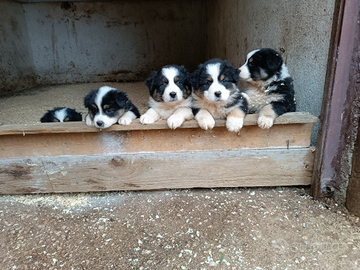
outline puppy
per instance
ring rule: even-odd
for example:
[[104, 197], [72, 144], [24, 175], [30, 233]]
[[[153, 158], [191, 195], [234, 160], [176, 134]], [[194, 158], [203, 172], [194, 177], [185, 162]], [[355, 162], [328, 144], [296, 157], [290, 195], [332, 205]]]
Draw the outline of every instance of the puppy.
[[220, 59], [212, 59], [202, 64], [200, 64], [198, 68], [191, 76], [190, 82], [193, 88], [193, 112], [200, 127], [206, 130], [212, 129], [215, 124], [215, 119], [226, 119], [226, 126], [229, 131], [238, 132], [243, 126], [244, 118], [248, 112], [247, 100], [244, 97], [238, 87], [239, 75], [238, 70], [229, 63]]
[[145, 83], [149, 89], [150, 96], [149, 99], [149, 109], [145, 114], [141, 116], [140, 121], [143, 124], [151, 124], [160, 119], [167, 119], [167, 123], [170, 129], [175, 129], [181, 126], [184, 121], [192, 119], [193, 115], [191, 107], [191, 87], [189, 81], [190, 74], [187, 71], [183, 66], [172, 65], [168, 65], [163, 67], [160, 71], [154, 71], [151, 76], [147, 79]]
[[107, 128], [116, 123], [123, 125], [129, 125], [132, 121], [141, 116], [138, 110], [128, 98], [126, 93], [111, 87], [107, 86], [103, 86], [97, 90], [92, 90], [84, 99], [84, 106], [89, 109], [85, 119], [88, 126], [94, 126], [100, 128]]
[[249, 104], [249, 109], [250, 113], [259, 113], [258, 126], [263, 129], [267, 129], [272, 126], [275, 118], [287, 112], [295, 112], [296, 108], [296, 102], [294, 96], [294, 90], [293, 81], [289, 74], [281, 56], [277, 51], [267, 48], [262, 48], [264, 49], [255, 50], [249, 53], [247, 56], [245, 64], [239, 68], [240, 72], [240, 78], [247, 82], [248, 86], [245, 92], [247, 96]]
[[40, 118], [41, 123], [52, 122], [61, 122], [78, 121], [82, 121], [82, 116], [80, 113], [76, 112], [76, 110], [65, 107], [57, 107], [52, 110], [48, 110], [47, 113], [45, 113], [41, 119]]

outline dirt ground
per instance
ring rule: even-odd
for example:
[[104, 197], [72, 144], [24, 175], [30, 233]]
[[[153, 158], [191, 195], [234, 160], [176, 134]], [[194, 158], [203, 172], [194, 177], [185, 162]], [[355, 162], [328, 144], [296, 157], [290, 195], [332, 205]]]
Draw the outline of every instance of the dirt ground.
[[309, 190], [297, 187], [281, 188], [270, 188], [199, 189], [141, 192], [117, 192], [82, 194], [0, 196], [0, 269], [173, 269], [356, 269], [360, 269], [360, 249], [359, 218], [349, 214], [343, 206], [337, 205], [330, 199], [315, 202], [308, 194]]
[[100, 87], [105, 85], [113, 87], [126, 92], [131, 101], [137, 106], [141, 114], [145, 113], [148, 108], [149, 91], [144, 82], [138, 82], [134, 83], [89, 83], [42, 86], [27, 90], [10, 96], [0, 97], [0, 124], [20, 124], [39, 123], [41, 118], [47, 111], [52, 109], [55, 107], [69, 107], [81, 113], [84, 119], [87, 113], [83, 103], [84, 98], [91, 90], [100, 88]]
[[[88, 193], [81, 194], [0, 196], [0, 269], [130, 269], [142, 270], [147, 269], [197, 269], [202, 270], [215, 269], [360, 269], [360, 219], [348, 213], [344, 207], [336, 204], [330, 199], [315, 202], [308, 194], [308, 188], [291, 187], [270, 188], [199, 189], [160, 191]], [[46, 110], [59, 106], [74, 108], [85, 116], [86, 112], [82, 100], [90, 90], [108, 85], [127, 92], [129, 97], [143, 114], [147, 109], [148, 91], [144, 83], [101, 83], [48, 86], [36, 88], [16, 95], [0, 98], [0, 124], [22, 124], [38, 122]]]

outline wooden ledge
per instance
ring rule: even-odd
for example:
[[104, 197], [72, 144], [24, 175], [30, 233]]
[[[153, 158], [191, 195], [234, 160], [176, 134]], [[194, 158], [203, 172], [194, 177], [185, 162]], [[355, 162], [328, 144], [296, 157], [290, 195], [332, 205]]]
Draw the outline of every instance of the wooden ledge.
[[[90, 127], [85, 124], [85, 122], [52, 123], [21, 124], [1, 125], [0, 127], [0, 135], [16, 135], [39, 134], [64, 133], [84, 133], [120, 131], [141, 130], [154, 130], [169, 129], [165, 120], [161, 120], [149, 125], [142, 125], [137, 118], [130, 126], [114, 125], [106, 129], [99, 129], [94, 127]], [[317, 122], [317, 117], [305, 112], [296, 112], [292, 113], [287, 113], [275, 119], [274, 125], [287, 124], [298, 124], [313, 123]], [[258, 114], [251, 114], [246, 116], [244, 126], [248, 126], [257, 125]], [[180, 128], [197, 128], [199, 127], [195, 119], [194, 120], [186, 121]], [[225, 126], [225, 120], [215, 120], [215, 127], [221, 127]]]

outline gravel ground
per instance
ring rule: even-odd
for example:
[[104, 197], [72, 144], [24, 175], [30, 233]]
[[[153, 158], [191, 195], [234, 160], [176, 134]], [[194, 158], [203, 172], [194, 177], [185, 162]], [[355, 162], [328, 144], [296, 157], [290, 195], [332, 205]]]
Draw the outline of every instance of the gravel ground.
[[315, 202], [308, 194], [308, 189], [294, 187], [284, 188], [270, 188], [199, 189], [143, 192], [118, 192], [83, 194], [0, 196], [0, 236], [1, 242], [0, 269], [166, 269], [351, 269], [360, 269], [359, 248], [360, 250], [359, 218], [349, 214], [343, 206], [337, 205], [330, 199]]
[[149, 96], [148, 89], [144, 82], [138, 82], [134, 83], [89, 83], [45, 86], [33, 88], [17, 94], [0, 98], [0, 124], [20, 124], [39, 123], [41, 118], [47, 110], [51, 110], [55, 107], [67, 107], [75, 109], [82, 114], [84, 119], [87, 113], [87, 111], [83, 104], [84, 97], [93, 89], [97, 89], [100, 87], [105, 85], [113, 87], [126, 92], [131, 101], [137, 106], [141, 114], [145, 113], [148, 108], [148, 102]]

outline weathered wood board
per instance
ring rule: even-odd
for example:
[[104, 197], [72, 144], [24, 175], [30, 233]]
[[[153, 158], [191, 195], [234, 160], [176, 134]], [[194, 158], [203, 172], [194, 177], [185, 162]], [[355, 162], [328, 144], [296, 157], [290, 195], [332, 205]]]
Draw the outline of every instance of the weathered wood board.
[[181, 152], [164, 152], [91, 156], [71, 156], [0, 160], [0, 194], [7, 194], [80, 192], [122, 190], [141, 190], [183, 188], [204, 188], [250, 186], [270, 186], [309, 185], [311, 180], [313, 163], [313, 157], [312, 148], [303, 148], [299, 149], [247, 149], [233, 150]]
[[66, 133], [19, 135], [10, 135], [0, 136], [0, 158], [20, 158], [49, 156], [78, 155], [99, 155], [125, 153], [150, 152], [188, 151], [205, 150], [222, 150], [248, 148], [256, 148], [279, 147], [283, 148], [304, 147], [309, 147], [312, 127], [312, 124], [291, 124], [287, 125], [276, 125], [268, 130], [263, 130], [255, 126], [244, 126], [239, 135], [233, 132], [229, 132], [225, 127], [217, 127], [210, 131], [205, 131], [198, 128], [193, 128], [174, 130], [167, 129], [161, 130], [137, 130], [110, 132], [70, 133]]
[[[86, 126], [84, 122], [69, 122], [65, 123], [47, 123], [27, 124], [15, 125], [17, 124], [4, 125], [0, 126], [0, 135], [21, 135], [38, 134], [61, 133], [88, 133], [93, 132], [98, 133], [99, 129], [98, 128]], [[274, 123], [275, 125], [294, 124], [298, 124], [313, 123], [317, 122], [317, 117], [305, 112], [294, 112], [292, 113], [286, 113], [275, 119]], [[114, 125], [101, 131], [105, 132], [137, 130], [151, 130], [168, 129], [166, 121], [162, 120], [156, 122], [150, 125], [142, 125], [138, 119], [135, 119], [131, 125], [126, 126], [118, 125]], [[256, 126], [257, 124], [258, 114], [250, 114], [245, 117], [244, 126]], [[184, 128], [198, 128], [199, 126], [195, 120], [191, 120], [183, 123], [183, 125], [176, 130]], [[221, 127], [225, 126], [225, 120], [215, 120], [215, 127]]]
[[275, 125], [271, 129], [265, 130], [260, 129], [256, 124], [257, 115], [248, 115], [243, 128], [239, 133], [229, 132], [225, 127], [225, 121], [219, 119], [215, 128], [209, 132], [198, 128], [196, 121], [187, 121], [181, 128], [174, 130], [167, 129], [166, 120], [159, 121], [152, 125], [141, 125], [138, 121], [128, 126], [115, 125], [108, 129], [102, 131], [96, 128], [87, 126], [82, 122], [31, 125], [32, 129], [25, 124], [20, 127], [6, 126], [0, 127], [0, 158], [6, 159], [50, 156], [79, 155], [97, 155], [144, 152], [215, 150], [221, 150], [251, 148], [266, 148], [271, 147], [280, 148], [309, 147], [312, 127], [316, 117], [303, 113], [291, 113], [278, 118]]
[[224, 120], [217, 120], [215, 128], [210, 131], [201, 130], [195, 121], [186, 121], [181, 128], [174, 130], [169, 129], [165, 120], [159, 121], [152, 125], [141, 125], [138, 120], [128, 126], [115, 125], [108, 129], [104, 130], [86, 126], [84, 122], [0, 126], [0, 194], [49, 193], [125, 190], [149, 190], [153, 189], [231, 187], [248, 186], [310, 185], [313, 163], [313, 155], [310, 141], [312, 126], [318, 118], [306, 113], [290, 113], [277, 118], [273, 127], [267, 130], [260, 129], [256, 123], [258, 115], [248, 115], [245, 119], [245, 125], [239, 134], [227, 131]]

